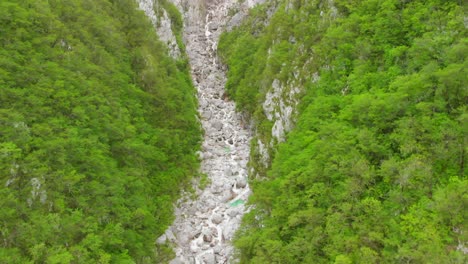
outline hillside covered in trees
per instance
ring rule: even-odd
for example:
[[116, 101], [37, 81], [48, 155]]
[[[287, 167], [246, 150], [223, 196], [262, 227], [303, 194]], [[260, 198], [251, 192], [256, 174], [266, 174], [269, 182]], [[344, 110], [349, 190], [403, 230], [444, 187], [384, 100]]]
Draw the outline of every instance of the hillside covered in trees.
[[198, 163], [195, 153], [199, 146], [201, 132], [197, 118], [194, 90], [189, 77], [187, 63], [183, 56], [177, 61], [168, 56], [166, 46], [159, 41], [151, 24], [134, 0], [1, 0], [0, 5], [0, 248], [0, 263], [153, 263], [163, 260], [167, 250], [163, 248], [155, 249], [154, 241], [172, 221], [172, 204], [179, 192], [180, 186], [198, 172]]
[[[237, 101], [239, 109], [247, 112], [256, 124], [256, 134], [272, 144], [271, 162], [263, 167], [258, 153], [252, 152], [251, 168], [259, 175], [253, 180], [253, 195], [250, 200], [251, 212], [246, 215], [235, 243], [242, 263], [467, 263], [467, 224], [468, 192], [467, 168], [468, 103], [468, 48], [466, 8], [462, 1], [344, 0], [325, 1], [313, 0], [276, 0], [255, 8], [241, 26], [222, 36], [219, 46], [220, 54], [229, 67], [227, 88], [229, 95]], [[295, 82], [301, 88], [300, 101], [294, 129], [287, 134], [283, 143], [271, 137], [272, 123], [266, 116], [262, 103], [275, 80], [281, 83]]]

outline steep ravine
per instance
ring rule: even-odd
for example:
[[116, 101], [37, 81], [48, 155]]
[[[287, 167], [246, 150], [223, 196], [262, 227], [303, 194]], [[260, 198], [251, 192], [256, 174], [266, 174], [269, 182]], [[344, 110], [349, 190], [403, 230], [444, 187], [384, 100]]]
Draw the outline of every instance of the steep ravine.
[[206, 11], [201, 8], [194, 9], [206, 14], [205, 20], [192, 23], [194, 19], [203, 17], [203, 14], [190, 14], [184, 18], [193, 20], [186, 23], [185, 32], [186, 50], [191, 64], [193, 81], [198, 91], [199, 110], [204, 131], [204, 141], [200, 155], [202, 160], [201, 172], [206, 173], [211, 183], [193, 200], [184, 197], [179, 202], [175, 211], [176, 219], [172, 226], [168, 229], [168, 233], [172, 232], [176, 238], [172, 241], [176, 244], [176, 258], [170, 263], [228, 263], [232, 252], [231, 240], [235, 231], [238, 227], [245, 208], [243, 204], [250, 192], [247, 182], [247, 172], [246, 168], [249, 155], [249, 147], [250, 137], [248, 129], [242, 124], [242, 118], [235, 111], [235, 104], [224, 96], [225, 74], [217, 63], [216, 54], [217, 41], [222, 27], [226, 22], [229, 1], [214, 1], [205, 5]]
[[[206, 174], [209, 179], [207, 187], [202, 190], [196, 189], [196, 198], [192, 200], [189, 193], [185, 194], [177, 203], [175, 211], [176, 219], [163, 236], [157, 239], [158, 243], [171, 243], [175, 245], [176, 258], [170, 263], [231, 263], [233, 249], [231, 241], [245, 211], [244, 203], [248, 198], [250, 191], [247, 181], [247, 164], [249, 156], [249, 146], [251, 135], [248, 126], [243, 120], [242, 116], [235, 111], [235, 105], [225, 94], [224, 87], [226, 80], [225, 74], [216, 56], [216, 49], [219, 36], [229, 19], [228, 10], [238, 3], [236, 1], [172, 1], [183, 11], [185, 20], [184, 35], [187, 53], [190, 63], [193, 82], [197, 89], [201, 122], [204, 132], [204, 140], [200, 154], [202, 173]], [[252, 1], [248, 1], [242, 8], [248, 8]]]

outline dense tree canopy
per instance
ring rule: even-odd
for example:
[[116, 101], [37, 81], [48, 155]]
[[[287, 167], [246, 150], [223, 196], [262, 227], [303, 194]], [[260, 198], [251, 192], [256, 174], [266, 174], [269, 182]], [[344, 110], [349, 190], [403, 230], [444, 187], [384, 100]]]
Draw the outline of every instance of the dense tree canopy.
[[[133, 0], [1, 0], [0, 6], [0, 263], [154, 263], [163, 259], [166, 253], [164, 248], [155, 249], [154, 242], [172, 220], [172, 203], [179, 191], [180, 184], [186, 182], [198, 170], [198, 162], [194, 154], [199, 145], [200, 130], [196, 115], [196, 102], [185, 59], [175, 60], [167, 56], [166, 47], [159, 41], [151, 24]], [[176, 16], [174, 7], [170, 14]]]
[[[276, 148], [271, 166], [261, 173], [263, 177], [253, 182], [252, 210], [245, 218], [236, 242], [242, 263], [464, 263], [468, 260], [460, 247], [466, 247], [468, 231], [467, 227], [468, 187], [467, 175], [468, 95], [468, 42], [466, 24], [466, 10], [461, 1], [421, 1], [379, 0], [351, 1], [347, 0], [321, 1], [286, 0], [273, 2], [255, 9], [243, 25], [222, 37], [219, 51], [229, 67], [227, 90], [242, 109], [248, 110], [258, 126], [259, 135], [267, 137], [271, 127], [260, 104], [274, 78], [287, 83], [298, 71], [303, 93], [295, 129], [287, 135], [287, 140]], [[253, 167], [260, 161], [252, 160]]]

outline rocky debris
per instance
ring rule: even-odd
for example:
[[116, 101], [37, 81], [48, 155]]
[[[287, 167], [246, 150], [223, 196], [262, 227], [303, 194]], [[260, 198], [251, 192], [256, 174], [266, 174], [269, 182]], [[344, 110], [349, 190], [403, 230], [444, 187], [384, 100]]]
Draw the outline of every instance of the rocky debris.
[[240, 219], [236, 217], [237, 218], [231, 218], [227, 221], [223, 222], [222, 227], [223, 231], [223, 235], [224, 239], [229, 241], [232, 239], [235, 232], [236, 231], [240, 224]]
[[224, 172], [225, 176], [229, 177], [233, 175], [233, 172], [231, 168], [230, 167], [226, 167], [228, 168], [225, 168]]
[[204, 235], [203, 238], [204, 241], [207, 242], [212, 242], [213, 238], [212, 235]]
[[214, 213], [216, 214], [213, 214], [211, 220], [213, 224], [220, 224], [223, 220], [223, 219], [222, 215], [218, 214]]
[[203, 190], [196, 189], [197, 198], [191, 201], [189, 193], [185, 194], [177, 203], [175, 210], [176, 219], [164, 235], [157, 239], [157, 243], [173, 243], [176, 257], [171, 264], [184, 263], [233, 263], [232, 256], [233, 249], [230, 243], [246, 209], [243, 202], [233, 205], [234, 201], [247, 201], [250, 191], [247, 179], [247, 163], [249, 159], [251, 132], [243, 117], [235, 111], [235, 105], [226, 95], [224, 88], [226, 77], [223, 71], [225, 67], [219, 64], [216, 55], [216, 50], [219, 37], [222, 31], [228, 28], [227, 22], [232, 19], [228, 16], [229, 10], [237, 10], [245, 12], [257, 2], [263, 0], [251, 0], [240, 3], [236, 0], [170, 0], [182, 11], [184, 19], [184, 39], [190, 64], [193, 82], [197, 89], [201, 125], [204, 130], [204, 139], [201, 150], [197, 155], [201, 162], [201, 171], [207, 175], [210, 180], [208, 186]]
[[247, 182], [245, 178], [241, 177], [238, 177], [236, 180], [236, 187], [239, 188], [243, 188], [247, 186]]
[[219, 201], [225, 203], [233, 199], [234, 198], [233, 196], [233, 192], [232, 194], [231, 190], [224, 190], [220, 196], [219, 200], [221, 200]]
[[202, 257], [202, 261], [203, 260], [205, 264], [215, 264], [216, 262], [216, 260], [215, 255], [213, 251], [208, 251], [210, 252], [206, 252]]
[[223, 126], [223, 125], [220, 121], [216, 121], [212, 123], [212, 127], [219, 131], [222, 130]]
[[240, 214], [241, 212], [237, 209], [230, 209], [227, 211], [227, 215], [232, 218]]
[[212, 114], [212, 112], [208, 110], [206, 112], [205, 110], [202, 114], [202, 115], [205, 120], [209, 120], [211, 118]]
[[205, 227], [205, 229], [204, 227], [202, 231], [203, 237], [203, 241], [206, 242], [212, 242], [213, 238], [213, 233], [211, 229], [212, 228]]
[[199, 232], [193, 227], [189, 224], [188, 223], [183, 226], [178, 228], [178, 229], [176, 233], [177, 242], [183, 245], [188, 245], [190, 242]]

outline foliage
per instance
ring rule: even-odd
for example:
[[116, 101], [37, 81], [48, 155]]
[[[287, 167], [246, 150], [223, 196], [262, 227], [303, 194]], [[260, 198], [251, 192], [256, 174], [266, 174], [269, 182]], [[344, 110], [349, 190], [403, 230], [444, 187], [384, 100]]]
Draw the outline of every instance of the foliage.
[[[467, 111], [468, 41], [462, 1], [412, 1], [382, 0], [350, 1], [346, 0], [324, 1], [285, 0], [279, 2], [272, 17], [265, 19], [268, 7], [258, 7], [242, 26], [224, 35], [220, 43], [220, 52], [229, 69], [228, 91], [241, 107], [250, 112], [257, 124], [265, 124], [261, 103], [273, 79], [288, 81], [298, 71], [304, 92], [295, 129], [287, 135], [287, 140], [276, 149], [274, 160], [262, 179], [252, 182], [254, 192], [250, 200], [253, 208], [245, 217], [235, 243], [242, 263], [467, 263], [466, 255], [456, 248], [467, 241], [467, 155]], [[312, 78], [315, 72], [320, 78]]]
[[168, 57], [166, 48], [158, 39], [149, 21], [132, 0], [47, 0], [0, 1], [0, 177], [2, 186], [0, 190], [0, 219], [0, 263], [154, 263], [167, 257], [170, 252], [165, 248], [155, 249], [154, 239], [162, 234], [172, 219], [172, 203], [178, 194], [179, 187], [197, 172], [198, 162], [194, 152], [199, 148], [200, 130], [196, 116], [194, 92], [186, 66]]

